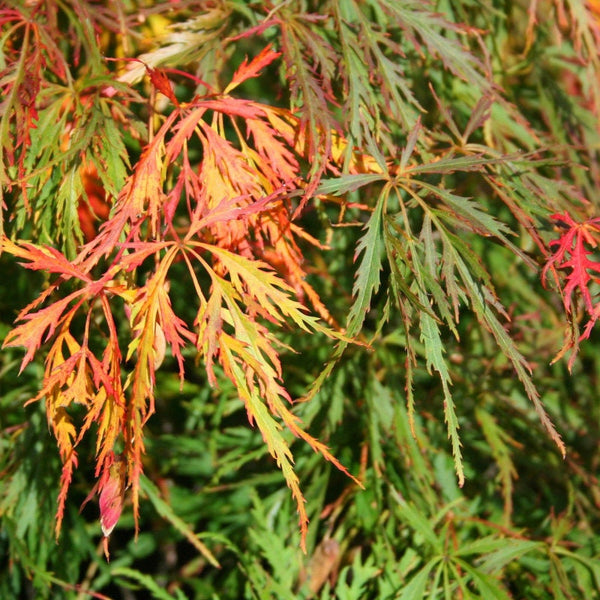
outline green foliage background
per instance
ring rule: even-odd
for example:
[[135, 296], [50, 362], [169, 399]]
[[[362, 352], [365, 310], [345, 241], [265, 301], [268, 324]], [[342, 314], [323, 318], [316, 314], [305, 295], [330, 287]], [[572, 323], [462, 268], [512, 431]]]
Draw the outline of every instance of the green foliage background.
[[[110, 540], [111, 562], [103, 559], [96, 503], [79, 510], [93, 483], [93, 466], [82, 463], [72, 486], [59, 545], [54, 540], [54, 517], [61, 463], [40, 402], [24, 406], [40, 387], [43, 356], [17, 375], [23, 351], [5, 347], [0, 354], [0, 558], [0, 598], [140, 598], [404, 600], [423, 598], [600, 598], [599, 433], [597, 332], [583, 344], [570, 373], [565, 358], [552, 362], [580, 314], [565, 315], [558, 288], [544, 289], [539, 275], [555, 232], [549, 215], [565, 210], [581, 219], [597, 215], [599, 72], [597, 21], [585, 2], [495, 0], [450, 2], [348, 1], [101, 3], [72, 1], [1, 3], [41, 20], [54, 11], [63, 38], [54, 40], [76, 78], [70, 83], [76, 92], [114, 80], [115, 64], [102, 59], [122, 43], [103, 17], [96, 22], [101, 47], [93, 41], [93, 28], [79, 15], [119, 14], [136, 35], [128, 33], [130, 55], [146, 52], [150, 66], [186, 69], [212, 85], [226, 82], [245, 55], [254, 56], [268, 43], [285, 52], [282, 61], [242, 87], [240, 96], [297, 109], [308, 125], [316, 157], [336, 125], [349, 142], [383, 166], [390, 160], [416, 166], [404, 192], [389, 188], [378, 174], [324, 173], [300, 223], [329, 249], [303, 246], [310, 280], [335, 320], [366, 344], [336, 349], [320, 335], [289, 330], [282, 335], [285, 384], [296, 399], [314, 389], [311, 400], [294, 405], [294, 413], [365, 486], [362, 490], [303, 443], [290, 438], [311, 522], [306, 556], [300, 551], [295, 504], [258, 431], [250, 427], [234, 388], [223, 378], [218, 389], [209, 388], [204, 370], [189, 354], [185, 384], [180, 390], [176, 362], [169, 356], [157, 374], [157, 414], [148, 422], [139, 537], [127, 506]], [[82, 240], [75, 221], [57, 217], [56, 201], [75, 214], [78, 188], [69, 196], [50, 181], [37, 182], [34, 167], [28, 164], [35, 220], [29, 220], [6, 148], [15, 142], [14, 101], [5, 88], [0, 130], [3, 147], [4, 231], [12, 238], [48, 243], [71, 254]], [[48, 284], [5, 254], [0, 257], [0, 338], [6, 337], [18, 312]], [[568, 450], [564, 460], [531, 402], [531, 383]], [[106, 130], [82, 116], [81, 147], [102, 145]], [[64, 175], [79, 158], [54, 147], [42, 157]], [[0, 66], [10, 80], [8, 46], [19, 43], [4, 22]], [[173, 276], [171, 294], [185, 312], [186, 286]], [[218, 568], [189, 541], [194, 534], [220, 562]], [[133, 135], [123, 135], [131, 161], [140, 152]], [[146, 97], [151, 91], [142, 74], [131, 92]], [[332, 102], [323, 102], [313, 86], [329, 83]], [[141, 103], [131, 117], [142, 131], [147, 114]], [[195, 90], [179, 78], [175, 91], [184, 100]], [[103, 176], [116, 186], [126, 175], [116, 171]], [[270, 15], [280, 19], [278, 27], [258, 27]], [[307, 179], [317, 176], [320, 164], [306, 164]], [[515, 376], [520, 352], [525, 375]], [[469, 24], [469, 35], [449, 24]], [[79, 455], [94, 457], [92, 444]], [[254, 26], [256, 34], [235, 39]]]

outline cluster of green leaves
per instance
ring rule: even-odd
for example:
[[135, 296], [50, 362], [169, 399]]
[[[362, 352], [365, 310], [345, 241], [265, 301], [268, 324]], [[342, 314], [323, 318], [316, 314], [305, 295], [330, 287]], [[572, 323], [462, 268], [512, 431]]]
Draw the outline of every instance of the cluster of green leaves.
[[0, 329], [0, 552], [10, 558], [0, 575], [0, 596], [47, 598], [379, 598], [599, 598], [597, 407], [593, 402], [599, 362], [590, 347], [599, 313], [596, 209], [600, 38], [595, 4], [576, 0], [424, 2], [379, 0], [248, 2], [235, 0], [125, 1], [25, 0], [0, 7], [0, 110], [1, 260]]

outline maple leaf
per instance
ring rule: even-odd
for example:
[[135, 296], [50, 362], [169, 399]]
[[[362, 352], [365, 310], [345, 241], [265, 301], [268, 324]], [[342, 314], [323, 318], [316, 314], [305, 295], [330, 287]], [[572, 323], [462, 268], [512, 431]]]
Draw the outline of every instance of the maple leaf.
[[[567, 269], [566, 283], [562, 289], [563, 304], [567, 314], [572, 314], [573, 295], [578, 292], [583, 299], [585, 312], [588, 316], [588, 321], [583, 332], [578, 340], [571, 338], [567, 339], [557, 358], [563, 355], [568, 349], [573, 348], [577, 349], [577, 344], [582, 340], [588, 338], [596, 322], [600, 317], [600, 304], [593, 298], [590, 289], [590, 283], [600, 283], [600, 261], [593, 258], [599, 243], [598, 235], [600, 231], [600, 217], [591, 218], [581, 223], [576, 222], [566, 211], [564, 213], [551, 215], [551, 219], [556, 223], [561, 233], [559, 238], [550, 242], [550, 248], [556, 248], [554, 253], [550, 255], [542, 272], [542, 282], [546, 282], [549, 270], [554, 273], [555, 280], [559, 282], [555, 269]], [[569, 360], [569, 368], [572, 366], [576, 351]]]
[[4, 340], [3, 347], [10, 347], [23, 346], [27, 350], [21, 364], [20, 372], [22, 372], [26, 365], [33, 360], [42, 343], [42, 337], [47, 341], [54, 333], [57, 326], [62, 320], [64, 311], [73, 298], [81, 294], [76, 292], [39, 311], [23, 313], [18, 317], [26, 322], [12, 329]]

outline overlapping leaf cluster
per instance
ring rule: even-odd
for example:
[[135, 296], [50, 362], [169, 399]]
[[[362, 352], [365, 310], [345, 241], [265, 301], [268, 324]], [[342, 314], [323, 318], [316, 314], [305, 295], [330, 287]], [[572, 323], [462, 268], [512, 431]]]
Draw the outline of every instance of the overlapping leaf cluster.
[[[118, 496], [131, 485], [135, 515], [138, 510], [138, 493], [144, 447], [143, 426], [154, 412], [155, 374], [168, 348], [178, 363], [181, 379], [185, 376], [182, 349], [187, 345], [195, 347], [206, 367], [209, 384], [217, 385], [213, 364], [218, 363], [226, 376], [234, 382], [252, 423], [256, 423], [297, 499], [302, 530], [306, 529], [307, 519], [290, 452], [274, 416], [342, 469], [326, 447], [303, 431], [286, 405], [292, 400], [281, 382], [281, 369], [276, 340], [264, 323], [291, 323], [303, 330], [338, 335], [309, 314], [293, 296], [313, 298], [323, 316], [328, 315], [304, 277], [302, 255], [295, 240], [303, 233], [290, 222], [290, 192], [298, 189], [299, 165], [294, 148], [294, 118], [267, 105], [232, 97], [231, 92], [248, 78], [254, 77], [279, 55], [267, 48], [251, 62], [244, 61], [222, 93], [198, 96], [182, 105], [176, 99], [165, 76], [150, 70], [151, 81], [177, 104], [142, 150], [133, 171], [113, 199], [111, 215], [95, 236], [70, 261], [58, 250], [4, 240], [2, 249], [23, 260], [28, 268], [58, 275], [48, 288], [18, 315], [22, 322], [6, 337], [5, 346], [26, 346], [21, 370], [31, 361], [45, 339], [53, 339], [47, 356], [43, 387], [33, 400], [45, 399], [49, 422], [57, 439], [64, 466], [56, 527], [60, 531], [67, 491], [78, 462], [77, 447], [84, 435], [96, 424], [96, 470], [101, 496], [107, 486], [114, 487], [112, 472], [117, 446], [127, 477], [113, 493]], [[183, 261], [199, 306], [191, 326], [174, 313], [169, 292], [171, 266]], [[113, 312], [120, 298], [132, 330], [124, 358]], [[76, 403], [85, 406], [86, 417], [78, 428], [68, 410]], [[122, 151], [111, 157], [104, 157], [104, 171], [123, 165]], [[77, 289], [59, 299], [55, 295], [59, 287], [71, 284]], [[102, 97], [115, 98], [119, 91], [111, 86], [97, 91]], [[81, 313], [86, 320], [78, 341], [74, 320]], [[141, 282], [134, 273], [153, 259]], [[135, 365], [123, 382], [123, 360]], [[103, 338], [102, 347], [91, 350], [93, 337]], [[192, 166], [190, 147], [202, 157]], [[280, 275], [267, 261], [274, 255]], [[235, 142], [227, 138], [227, 130], [232, 130]]]
[[[563, 457], [567, 448], [541, 401], [547, 384], [533, 377], [538, 351], [524, 322], [546, 295], [532, 299], [504, 277], [507, 268], [515, 280], [551, 284], [562, 290], [566, 319], [551, 299], [539, 312], [538, 329], [568, 330], [560, 355], [590, 336], [598, 318], [596, 246], [598, 230], [592, 191], [598, 182], [593, 160], [600, 104], [597, 26], [590, 6], [574, 2], [459, 4], [384, 0], [263, 3], [191, 0], [164, 3], [39, 0], [1, 9], [1, 115], [2, 255], [45, 277], [39, 294], [22, 309], [4, 336], [4, 353], [24, 346], [20, 372], [43, 363], [39, 389], [23, 400], [42, 402], [63, 463], [55, 528], [59, 533], [79, 464], [94, 464], [88, 499], [98, 491], [103, 535], [110, 535], [130, 497], [137, 530], [141, 490], [213, 565], [218, 559], [176, 518], [144, 475], [152, 415], [167, 422], [178, 393], [168, 393], [171, 370], [182, 392], [197, 375], [214, 391], [208, 403], [241, 405], [286, 479], [299, 515], [302, 547], [306, 544], [309, 513], [294, 465], [289, 432], [345, 473], [342, 457], [307, 431], [320, 410], [329, 411], [327, 433], [341, 436], [354, 407], [348, 396], [366, 404], [367, 435], [359, 458], [351, 440], [346, 441], [352, 474], [377, 487], [377, 502], [392, 507], [386, 528], [406, 527], [424, 539], [424, 553], [401, 566], [404, 591], [379, 589], [379, 597], [421, 597], [433, 576], [456, 582], [444, 588], [505, 598], [509, 592], [497, 577], [507, 563], [498, 538], [465, 543], [443, 564], [444, 546], [453, 542], [455, 488], [445, 483], [446, 506], [427, 496], [434, 466], [420, 459], [414, 440], [431, 449], [423, 429], [430, 413], [444, 420], [459, 488], [469, 479], [460, 419], [479, 430], [499, 471], [504, 526], [509, 530], [516, 473], [510, 450], [518, 445], [490, 411], [492, 391], [483, 382], [488, 375], [501, 382], [498, 395], [527, 421], [529, 404]], [[402, 493], [417, 489], [428, 499], [417, 509], [403, 499], [384, 452], [395, 456], [394, 442], [406, 448], [417, 473]], [[339, 576], [338, 597], [366, 597], [378, 568], [358, 552], [351, 561], [354, 577]], [[545, 550], [509, 532], [515, 558]], [[233, 470], [250, 459], [228, 454], [214, 458]], [[552, 11], [555, 25], [538, 31], [535, 26], [544, 10]], [[349, 486], [322, 514], [343, 507], [353, 492]], [[266, 524], [259, 499], [253, 498], [257, 523]], [[580, 310], [589, 318], [582, 336], [576, 326]], [[539, 91], [538, 98], [519, 94], [520, 84]], [[379, 559], [391, 550], [384, 544], [371, 550]], [[501, 388], [516, 375], [518, 391]], [[268, 555], [267, 532], [257, 542]], [[522, 26], [521, 42], [507, 33]], [[568, 51], [557, 48], [571, 35]]]

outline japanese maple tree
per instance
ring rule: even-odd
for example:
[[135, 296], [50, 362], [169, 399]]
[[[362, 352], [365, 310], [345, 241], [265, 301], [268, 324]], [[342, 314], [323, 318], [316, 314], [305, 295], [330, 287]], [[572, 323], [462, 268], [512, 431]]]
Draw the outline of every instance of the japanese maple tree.
[[[299, 547], [320, 560], [300, 569], [288, 589], [326, 595], [343, 563], [352, 565], [356, 597], [418, 598], [429, 589], [433, 598], [443, 576], [445, 593], [508, 598], [512, 586], [501, 578], [510, 557], [500, 557], [502, 534], [513, 544], [516, 560], [543, 547], [511, 528], [516, 470], [511, 456], [521, 443], [501, 425], [492, 383], [519, 428], [525, 422], [552, 441], [555, 456], [566, 457], [570, 429], [546, 407], [547, 375], [535, 376], [542, 362], [549, 369], [568, 352], [571, 371], [598, 321], [600, 217], [596, 216], [598, 118], [600, 114], [600, 32], [595, 4], [576, 1], [452, 3], [383, 0], [261, 3], [221, 0], [131, 1], [25, 0], [0, 4], [0, 235], [1, 260], [38, 286], [14, 315], [4, 316], [3, 349], [14, 375], [37, 372], [35, 387], [19, 398], [19, 407], [42, 405], [61, 463], [54, 534], [59, 540], [75, 492], [78, 510], [98, 499], [102, 551], [109, 557], [108, 539], [131, 514], [136, 534], [143, 535], [143, 496], [199, 551], [205, 563], [219, 567], [224, 541], [206, 545], [174, 511], [160, 465], [152, 423], [175, 423], [174, 413], [183, 409], [189, 441], [203, 437], [194, 409], [212, 429], [205, 442], [212, 452], [215, 483], [230, 473], [260, 456], [281, 470], [299, 519]], [[434, 550], [430, 563], [408, 557], [396, 585], [375, 591], [374, 574], [384, 566], [356, 552], [337, 557], [354, 524], [332, 541], [337, 519], [361, 493], [373, 495], [373, 506], [399, 505], [398, 525], [421, 533]], [[482, 436], [498, 471], [502, 527], [470, 514], [482, 531], [480, 542], [457, 542], [452, 504], [478, 475], [470, 444], [473, 435]], [[310, 468], [313, 452], [340, 475], [324, 475], [331, 496], [317, 508], [306, 496], [297, 471]], [[241, 408], [263, 442], [247, 454], [226, 438], [225, 420]], [[20, 494], [9, 458], [1, 475], [8, 482], [0, 511], [12, 519], [11, 499]], [[414, 480], [403, 493], [390, 461], [400, 447]], [[333, 520], [321, 547], [308, 527], [310, 515]], [[453, 544], [452, 573], [438, 569], [435, 551]], [[120, 571], [161, 598], [161, 588], [136, 570]], [[451, 485], [443, 465], [421, 455], [448, 451], [453, 475]], [[277, 572], [272, 545], [256, 533], [255, 539]], [[202, 408], [186, 405], [187, 386], [194, 386]], [[553, 331], [551, 349], [538, 341], [534, 332]], [[262, 523], [260, 494], [251, 492], [257, 523]], [[422, 513], [401, 495], [431, 503]], [[429, 495], [436, 481], [444, 488], [444, 501]], [[262, 575], [247, 567], [253, 590]], [[3, 430], [25, 440], [22, 426]], [[393, 553], [387, 541], [370, 549]], [[92, 588], [72, 581], [79, 594]], [[552, 23], [539, 25], [548, 10]], [[323, 576], [314, 565], [329, 564]]]

